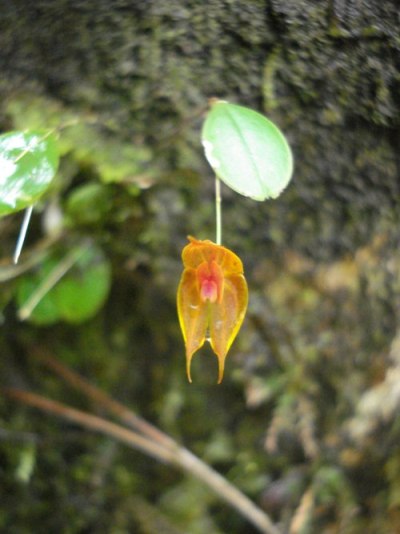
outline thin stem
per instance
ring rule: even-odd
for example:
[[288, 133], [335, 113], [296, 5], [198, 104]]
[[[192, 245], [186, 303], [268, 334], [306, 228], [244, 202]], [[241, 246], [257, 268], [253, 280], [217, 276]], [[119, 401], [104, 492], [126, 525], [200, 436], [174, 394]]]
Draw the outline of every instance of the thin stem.
[[28, 318], [39, 303], [44, 297], [71, 268], [79, 259], [87, 249], [84, 247], [80, 247], [72, 250], [70, 252], [54, 269], [49, 275], [37, 288], [19, 310], [18, 315], [21, 320], [24, 320]]
[[126, 407], [86, 380], [80, 375], [64, 365], [59, 361], [51, 356], [44, 348], [34, 349], [34, 355], [42, 363], [63, 379], [67, 383], [84, 394], [98, 406], [105, 408], [108, 412], [114, 415], [129, 426], [150, 438], [164, 445], [175, 448], [178, 446], [174, 440], [155, 427]]
[[259, 508], [245, 495], [225, 478], [216, 471], [185, 448], [181, 448], [177, 451], [179, 463], [182, 469], [201, 480], [227, 503], [235, 509], [262, 533], [267, 534], [280, 534], [279, 530], [273, 523], [267, 514]]
[[218, 473], [183, 447], [168, 447], [130, 430], [100, 417], [70, 407], [30, 392], [10, 388], [2, 390], [5, 395], [27, 405], [35, 407], [51, 414], [59, 416], [74, 423], [113, 438], [145, 453], [161, 461], [175, 465], [206, 483], [218, 495], [250, 521], [261, 533], [270, 534], [279, 534], [279, 530], [274, 526], [268, 516], [234, 486]]
[[30, 205], [25, 211], [23, 220], [19, 234], [14, 254], [13, 259], [13, 264], [17, 264], [19, 259], [26, 236], [33, 209], [33, 205]]
[[164, 462], [171, 462], [174, 460], [172, 452], [159, 445], [151, 440], [121, 426], [94, 415], [70, 407], [58, 402], [56, 402], [36, 394], [25, 391], [10, 388], [3, 391], [5, 395], [26, 404], [40, 409], [52, 414], [57, 415], [79, 425], [112, 437]]
[[221, 246], [222, 240], [222, 227], [221, 204], [221, 186], [220, 179], [215, 175], [215, 193], [216, 215], [216, 244]]
[[181, 446], [172, 438], [140, 417], [134, 412], [111, 397], [51, 356], [39, 350], [34, 354], [48, 367], [72, 386], [83, 393], [89, 398], [115, 416], [127, 425], [163, 447], [172, 454], [171, 462], [179, 467], [184, 471], [201, 480], [221, 498], [245, 517], [261, 532], [267, 534], [279, 534], [279, 530], [274, 525], [266, 513], [260, 509], [245, 495], [211, 467], [206, 464], [187, 449]]
[[35, 246], [25, 253], [24, 261], [15, 265], [9, 262], [9, 260], [0, 260], [0, 283], [13, 279], [28, 271], [40, 263], [49, 255], [51, 246], [59, 240], [59, 236], [51, 236], [43, 239]]

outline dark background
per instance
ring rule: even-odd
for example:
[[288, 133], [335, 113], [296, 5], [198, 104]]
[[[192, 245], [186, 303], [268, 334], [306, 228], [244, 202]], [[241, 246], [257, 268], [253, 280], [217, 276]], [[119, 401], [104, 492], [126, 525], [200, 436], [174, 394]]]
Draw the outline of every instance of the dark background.
[[[0, 1], [0, 127], [4, 130], [54, 126], [73, 119], [90, 125], [61, 132], [63, 158], [54, 189], [35, 211], [25, 254], [46, 236], [42, 225], [53, 202], [66, 225], [55, 246], [61, 250], [74, 240], [89, 237], [109, 257], [113, 272], [112, 290], [102, 311], [82, 325], [60, 324], [44, 327], [16, 320], [18, 276], [1, 284], [2, 325], [0, 369], [3, 385], [22, 387], [85, 409], [94, 409], [31, 358], [39, 345], [188, 446], [262, 506], [287, 533], [395, 533], [400, 531], [399, 364], [399, 307], [400, 21], [397, 1], [144, 1]], [[0, 473], [0, 529], [4, 532], [150, 532], [249, 532], [249, 525], [197, 481], [105, 438], [1, 398]], [[202, 239], [214, 239], [213, 177], [201, 150], [200, 130], [209, 97], [219, 97], [263, 112], [284, 130], [296, 158], [293, 181], [279, 199], [258, 204], [223, 188], [223, 242], [242, 258], [250, 291], [248, 315], [228, 358], [224, 382], [216, 387], [216, 359], [207, 348], [192, 361], [192, 386], [185, 379], [183, 346], [175, 309], [175, 294], [181, 271], [180, 253], [188, 233]], [[71, 212], [69, 199], [79, 188], [92, 183], [101, 184], [111, 201], [100, 215], [92, 204], [80, 213]], [[21, 218], [15, 214], [1, 220], [1, 252], [6, 266], [16, 239]]]

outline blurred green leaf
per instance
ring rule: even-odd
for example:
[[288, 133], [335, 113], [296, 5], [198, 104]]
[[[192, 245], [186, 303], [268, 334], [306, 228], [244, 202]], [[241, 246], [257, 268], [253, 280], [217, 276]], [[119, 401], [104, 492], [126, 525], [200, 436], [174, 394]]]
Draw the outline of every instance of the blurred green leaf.
[[291, 179], [293, 168], [293, 160], [290, 148], [283, 134], [273, 123], [262, 115], [247, 108], [222, 101], [214, 102], [204, 124], [202, 134], [202, 141], [207, 159], [217, 176], [233, 190], [243, 195], [259, 201], [278, 197]]
[[58, 149], [53, 134], [36, 131], [13, 131], [0, 136], [0, 215], [5, 215], [23, 209], [32, 204], [47, 190], [57, 170], [59, 160]]
[[109, 186], [97, 183], [89, 183], [78, 187], [73, 190], [68, 198], [66, 206], [66, 213], [74, 223], [83, 224], [92, 224], [101, 221], [112, 208], [112, 193]]
[[108, 294], [111, 283], [111, 268], [109, 263], [99, 248], [90, 247], [78, 261], [76, 265], [60, 282], [55, 288], [60, 315], [66, 321], [72, 323], [79, 323], [84, 321], [95, 315], [102, 306]]
[[[37, 289], [49, 276], [54, 270], [59, 262], [59, 258], [49, 257], [41, 264], [38, 270], [30, 272], [19, 279], [17, 290], [17, 301], [19, 308], [23, 307], [35, 293]], [[56, 299], [56, 295], [54, 291], [50, 291], [40, 301], [34, 309], [29, 318], [30, 321], [38, 325], [48, 325], [53, 324], [61, 319], [59, 310]]]
[[[68, 271], [55, 285], [50, 287], [26, 318], [37, 325], [49, 325], [61, 320], [71, 323], [81, 323], [95, 315], [103, 305], [109, 291], [111, 283], [111, 270], [110, 263], [98, 247], [92, 247], [85, 249], [80, 248], [73, 251], [77, 259]], [[17, 293], [17, 302], [21, 311], [40, 288], [48, 282], [65, 259], [65, 253], [64, 256], [51, 257], [41, 264], [38, 270], [21, 277]]]
[[36, 461], [36, 447], [34, 443], [28, 443], [21, 452], [19, 463], [17, 467], [15, 475], [17, 480], [24, 483], [28, 483], [30, 480], [34, 470]]

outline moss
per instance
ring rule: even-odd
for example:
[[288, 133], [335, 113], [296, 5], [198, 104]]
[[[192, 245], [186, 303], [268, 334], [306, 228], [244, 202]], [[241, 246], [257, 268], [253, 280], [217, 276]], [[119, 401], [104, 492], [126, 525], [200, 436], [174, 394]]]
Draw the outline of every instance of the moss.
[[[93, 409], [30, 359], [31, 349], [43, 343], [65, 361], [150, 420], [164, 427], [200, 455], [209, 454], [219, 471], [245, 489], [289, 530], [292, 517], [300, 517], [311, 491], [318, 492], [304, 524], [319, 532], [333, 524], [354, 534], [395, 529], [399, 521], [394, 508], [398, 500], [398, 425], [394, 414], [359, 446], [347, 430], [363, 394], [382, 382], [391, 364], [389, 353], [399, 319], [398, 184], [399, 102], [397, 5], [363, 2], [259, 1], [160, 2], [43, 0], [7, 4], [2, 13], [0, 66], [1, 122], [3, 128], [38, 126], [52, 127], [72, 120], [80, 124], [61, 130], [62, 169], [52, 194], [74, 219], [60, 239], [63, 247], [82, 234], [101, 244], [113, 265], [113, 287], [104, 310], [80, 328], [61, 324], [44, 330], [15, 320], [11, 283], [4, 289], [0, 373], [6, 383], [25, 385], [58, 400]], [[115, 527], [151, 531], [160, 527], [149, 520], [153, 507], [164, 512], [157, 520], [172, 530], [249, 532], [249, 527], [204, 490], [168, 468], [106, 440], [10, 404], [1, 403], [2, 423], [12, 435], [1, 443], [0, 454], [4, 460], [0, 523], [3, 530], [29, 532], [33, 523], [46, 531], [110, 531]], [[279, 200], [256, 204], [223, 188], [224, 242], [243, 258], [251, 296], [248, 318], [232, 350], [224, 386], [215, 389], [215, 358], [205, 350], [196, 362], [198, 381], [189, 387], [185, 380], [183, 347], [175, 312], [175, 290], [181, 271], [180, 252], [189, 232], [203, 239], [214, 235], [213, 179], [200, 151], [199, 130], [208, 97], [217, 95], [267, 112], [287, 134], [295, 153], [295, 177]], [[39, 439], [33, 472], [25, 486], [16, 480], [15, 469], [27, 450], [23, 430]], [[12, 217], [1, 221], [3, 256], [12, 250], [19, 221]], [[27, 250], [33, 255], [47, 208], [44, 202], [35, 213]], [[87, 201], [97, 203], [84, 217], [74, 216]], [[143, 504], [132, 504], [132, 494], [140, 494]], [[186, 507], [195, 501], [194, 513]]]
[[153, 163], [153, 168], [146, 173], [146, 169], [152, 161], [152, 152], [143, 143], [127, 142], [118, 133], [106, 131], [107, 124], [101, 123], [99, 128], [99, 119], [85, 112], [65, 108], [57, 101], [44, 97], [33, 97], [26, 94], [9, 99], [5, 108], [5, 112], [11, 121], [15, 129], [33, 129], [37, 128], [54, 129], [58, 132], [58, 146], [61, 156], [68, 155], [78, 166], [91, 169], [103, 183], [122, 182], [133, 186], [136, 182], [138, 190], [147, 179], [150, 183], [157, 173], [156, 162]]

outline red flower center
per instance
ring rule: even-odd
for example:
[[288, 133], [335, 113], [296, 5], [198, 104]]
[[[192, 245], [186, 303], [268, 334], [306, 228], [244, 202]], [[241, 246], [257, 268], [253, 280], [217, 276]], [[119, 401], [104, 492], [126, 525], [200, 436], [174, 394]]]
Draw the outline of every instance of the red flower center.
[[217, 301], [218, 292], [217, 289], [217, 285], [215, 281], [210, 279], [204, 279], [201, 285], [201, 297], [202, 301], [204, 301], [208, 300], [212, 303]]
[[202, 262], [197, 269], [197, 273], [200, 287], [200, 297], [203, 302], [208, 301], [212, 303], [219, 301], [220, 302], [222, 297], [223, 283], [223, 273], [221, 268], [213, 259], [209, 262]]

